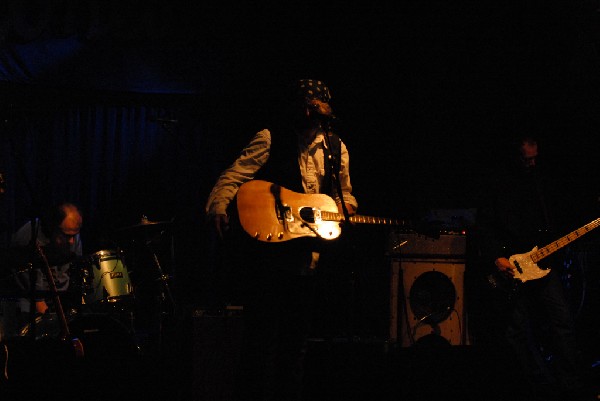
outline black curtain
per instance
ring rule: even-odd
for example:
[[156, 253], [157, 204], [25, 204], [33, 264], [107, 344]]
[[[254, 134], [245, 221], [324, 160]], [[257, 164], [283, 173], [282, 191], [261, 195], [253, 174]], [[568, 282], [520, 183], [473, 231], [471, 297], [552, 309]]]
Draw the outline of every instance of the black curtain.
[[147, 233], [136, 227], [143, 215], [153, 222], [161, 222], [156, 226], [165, 238], [153, 238], [163, 268], [175, 281], [174, 286], [183, 302], [196, 302], [191, 297], [201, 297], [203, 290], [194, 287], [206, 282], [200, 275], [206, 272], [204, 204], [218, 173], [224, 166], [224, 161], [218, 158], [222, 154], [218, 124], [213, 125], [200, 101], [192, 96], [164, 96], [99, 93], [79, 93], [19, 86], [4, 89], [0, 138], [0, 169], [5, 181], [5, 191], [1, 199], [1, 219], [2, 245], [7, 247], [11, 233], [30, 218], [39, 216], [43, 206], [63, 200], [73, 201], [81, 207], [84, 215], [84, 251], [89, 254], [102, 250], [125, 247]]

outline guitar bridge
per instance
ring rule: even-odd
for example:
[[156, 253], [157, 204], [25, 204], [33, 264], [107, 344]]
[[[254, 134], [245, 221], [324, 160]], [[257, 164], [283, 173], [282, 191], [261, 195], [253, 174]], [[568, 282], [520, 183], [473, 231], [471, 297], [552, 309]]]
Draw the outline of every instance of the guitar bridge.
[[294, 220], [290, 206], [282, 204], [276, 204], [275, 211], [277, 219], [281, 224], [285, 221], [290, 222]]
[[285, 207], [284, 218], [285, 216], [285, 221], [289, 222], [293, 222], [294, 220], [291, 207], [290, 207], [286, 205]]

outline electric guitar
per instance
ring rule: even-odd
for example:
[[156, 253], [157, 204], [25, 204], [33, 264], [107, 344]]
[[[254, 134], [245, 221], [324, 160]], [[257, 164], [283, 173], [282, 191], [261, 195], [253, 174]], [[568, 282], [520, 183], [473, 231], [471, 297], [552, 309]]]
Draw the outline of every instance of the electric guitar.
[[[333, 198], [325, 194], [303, 194], [292, 191], [273, 183], [260, 180], [252, 180], [243, 184], [239, 189], [237, 195], [237, 207], [240, 223], [245, 232], [258, 241], [275, 243], [282, 242], [302, 237], [315, 237], [327, 240], [331, 240], [340, 236], [342, 229], [342, 223], [345, 219], [344, 215], [338, 212], [338, 208]], [[405, 222], [401, 220], [355, 215], [349, 217], [349, 222], [405, 226]]]
[[600, 217], [541, 248], [535, 247], [530, 251], [525, 253], [512, 255], [508, 260], [515, 269], [513, 278], [507, 286], [506, 278], [498, 273], [494, 273], [487, 276], [487, 279], [491, 286], [496, 288], [500, 287], [505, 290], [514, 291], [523, 283], [527, 281], [539, 279], [550, 273], [551, 269], [543, 269], [538, 266], [537, 263], [570, 243], [580, 238], [594, 229], [600, 226]]

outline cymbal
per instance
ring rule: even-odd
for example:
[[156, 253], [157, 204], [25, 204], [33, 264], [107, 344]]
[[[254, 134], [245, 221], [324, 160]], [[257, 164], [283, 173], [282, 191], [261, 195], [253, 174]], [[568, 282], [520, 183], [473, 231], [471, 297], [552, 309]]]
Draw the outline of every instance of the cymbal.
[[144, 231], [155, 228], [159, 228], [163, 226], [170, 225], [173, 221], [150, 221], [147, 217], [143, 216], [140, 221], [140, 223], [132, 225], [119, 228], [116, 229], [117, 232], [130, 231]]

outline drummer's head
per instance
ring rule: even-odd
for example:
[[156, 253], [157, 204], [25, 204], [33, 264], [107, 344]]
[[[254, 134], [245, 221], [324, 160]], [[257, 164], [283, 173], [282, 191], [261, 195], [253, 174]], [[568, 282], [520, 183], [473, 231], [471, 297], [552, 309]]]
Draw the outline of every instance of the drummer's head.
[[43, 218], [42, 225], [44, 232], [53, 243], [58, 246], [74, 244], [75, 238], [80, 232], [82, 224], [82, 215], [78, 207], [74, 204], [70, 202], [62, 202], [51, 208]]

